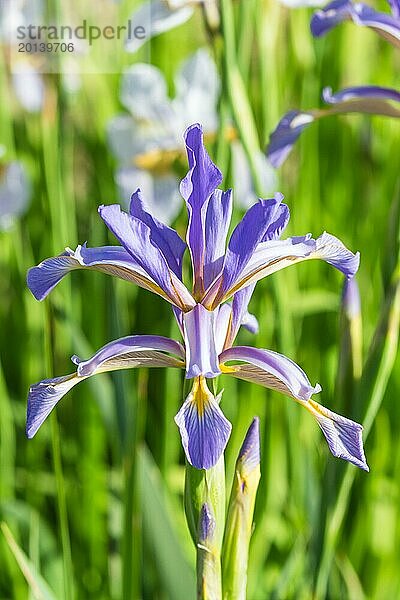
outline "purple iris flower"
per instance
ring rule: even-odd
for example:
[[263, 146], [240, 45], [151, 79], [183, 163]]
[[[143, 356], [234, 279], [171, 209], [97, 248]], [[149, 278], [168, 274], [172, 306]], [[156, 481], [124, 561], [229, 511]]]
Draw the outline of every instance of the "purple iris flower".
[[[96, 248], [80, 246], [74, 251], [68, 248], [59, 256], [47, 259], [28, 272], [28, 285], [35, 297], [42, 301], [66, 274], [75, 269], [94, 269], [131, 281], [161, 296], [171, 304], [183, 338], [183, 343], [159, 336], [133, 335], [109, 343], [87, 360], [72, 358], [77, 370], [66, 376], [45, 380], [33, 385], [29, 392], [27, 418], [27, 436], [32, 437], [59, 400], [76, 384], [100, 372], [137, 367], [171, 367], [184, 369], [192, 384], [191, 391], [174, 419], [179, 428], [187, 461], [199, 469], [211, 468], [223, 453], [231, 432], [231, 425], [220, 408], [221, 392], [216, 398], [209, 390], [206, 380], [222, 373], [276, 390], [291, 397], [313, 414], [321, 428], [333, 453], [368, 471], [363, 450], [360, 425], [326, 409], [310, 398], [322, 388], [312, 385], [301, 368], [288, 358], [273, 351], [233, 345], [240, 326], [244, 325], [254, 331], [258, 322], [247, 310], [256, 282], [267, 275], [300, 261], [318, 258], [327, 261], [351, 279], [359, 267], [359, 255], [351, 253], [338, 239], [326, 232], [314, 240], [311, 235], [279, 239], [289, 220], [289, 210], [278, 193], [274, 199], [260, 200], [249, 209], [226, 243], [232, 210], [232, 192], [218, 189], [223, 176], [211, 160], [204, 146], [201, 126], [196, 124], [187, 129], [185, 136], [189, 170], [179, 187], [189, 212], [186, 244], [174, 230], [155, 219], [146, 209], [139, 190], [132, 195], [129, 213], [123, 212], [119, 205], [100, 206], [99, 214], [121, 245]], [[182, 281], [182, 258], [186, 248], [190, 252], [193, 274], [191, 292]]]
[[338, 24], [347, 20], [352, 20], [355, 24], [372, 28], [380, 35], [395, 46], [400, 47], [400, 0], [388, 0], [391, 10], [391, 14], [378, 12], [369, 6], [365, 4], [348, 0], [335, 0], [322, 9], [316, 11], [313, 16], [310, 25], [312, 34], [316, 37], [320, 37], [329, 31]]
[[344, 113], [365, 113], [400, 118], [400, 92], [390, 88], [368, 85], [345, 88], [333, 95], [330, 87], [324, 88], [322, 96], [324, 101], [331, 106], [325, 109], [314, 109], [306, 111], [293, 110], [286, 113], [270, 136], [270, 140], [266, 153], [272, 165], [277, 168], [284, 162], [303, 130], [314, 121], [326, 116]]

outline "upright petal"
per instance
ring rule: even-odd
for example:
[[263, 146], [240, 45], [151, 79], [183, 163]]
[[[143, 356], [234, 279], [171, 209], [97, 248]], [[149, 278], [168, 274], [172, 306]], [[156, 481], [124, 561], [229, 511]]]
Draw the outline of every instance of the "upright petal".
[[280, 204], [283, 198], [282, 194], [277, 193], [274, 199], [260, 200], [248, 210], [233, 232], [229, 242], [221, 275], [207, 291], [204, 298], [203, 303], [214, 308], [221, 300], [239, 277], [249, 262], [257, 247], [265, 238], [273, 237], [276, 227], [282, 228]]
[[195, 304], [192, 297], [184, 285], [170, 269], [162, 251], [153, 239], [152, 231], [146, 223], [121, 211], [119, 204], [118, 205], [100, 206], [99, 213], [108, 227], [133, 258], [168, 297], [170, 302], [183, 309], [188, 309]]
[[231, 432], [231, 425], [222, 412], [219, 406], [220, 396], [216, 399], [208, 389], [204, 378], [200, 377], [194, 380], [192, 390], [176, 416], [175, 421], [179, 428], [186, 457], [189, 463], [197, 469], [208, 469], [214, 466], [224, 451]]
[[141, 192], [139, 189], [131, 195], [130, 214], [144, 223], [150, 228], [151, 234], [151, 238], [162, 252], [170, 269], [181, 279], [182, 275], [182, 260], [186, 245], [175, 230], [160, 222], [146, 210]]
[[[171, 9], [165, 1], [161, 0], [149, 0], [140, 5], [132, 15], [130, 19], [130, 31], [132, 35], [128, 37], [125, 43], [125, 47], [128, 52], [135, 52], [148, 40], [162, 33], [174, 28], [187, 21], [193, 15], [193, 9], [189, 6], [184, 6], [175, 10]], [[137, 27], [141, 27], [146, 34], [143, 38], [139, 38], [135, 33]]]
[[189, 127], [185, 133], [185, 138], [189, 167], [189, 171], [181, 183], [180, 188], [181, 193], [187, 204], [189, 220], [187, 234], [187, 241], [191, 254], [194, 278], [194, 294], [199, 296], [204, 290], [204, 283], [205, 237], [205, 226], [207, 209], [210, 197], [213, 192], [222, 181], [222, 174], [211, 160], [204, 146], [202, 130], [198, 123]]
[[[156, 336], [129, 336], [110, 343], [103, 347], [90, 359], [86, 361], [80, 361], [77, 357], [73, 357], [73, 361], [78, 365], [77, 372], [66, 376], [43, 380], [30, 388], [28, 398], [26, 434], [29, 438], [33, 437], [41, 425], [61, 398], [73, 387], [85, 379], [98, 373], [115, 370], [139, 367], [183, 367], [182, 357], [183, 349], [181, 345], [168, 338]], [[177, 356], [170, 356], [163, 352], [169, 352]]]
[[193, 378], [201, 375], [210, 378], [217, 376], [221, 372], [218, 365], [218, 361], [215, 334], [215, 320], [217, 315], [215, 311], [210, 311], [200, 304], [197, 304], [191, 311], [184, 313], [183, 317], [186, 354], [186, 378]]
[[218, 189], [212, 193], [209, 201], [206, 215], [205, 230], [204, 274], [204, 286], [207, 290], [208, 287], [220, 273], [222, 269], [226, 246], [226, 241], [232, 214], [232, 197], [231, 190], [224, 192]]

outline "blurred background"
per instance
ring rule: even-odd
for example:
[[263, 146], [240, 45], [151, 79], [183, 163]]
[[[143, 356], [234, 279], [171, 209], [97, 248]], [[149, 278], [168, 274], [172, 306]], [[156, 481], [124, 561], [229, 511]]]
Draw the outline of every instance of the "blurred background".
[[[194, 552], [183, 514], [184, 460], [178, 431], [173, 419], [182, 401], [181, 373], [159, 370], [103, 374], [73, 389], [31, 442], [24, 435], [28, 386], [44, 378], [71, 373], [70, 355], [86, 358], [109, 340], [135, 333], [179, 336], [169, 306], [157, 297], [126, 282], [91, 272], [76, 272], [60, 284], [48, 300], [38, 304], [25, 285], [27, 268], [87, 240], [90, 246], [115, 243], [96, 212], [99, 205], [126, 201], [138, 186], [143, 187], [155, 211], [185, 235], [186, 216], [176, 188], [187, 167], [181, 141], [184, 128], [195, 119], [204, 122], [208, 151], [224, 173], [224, 188], [235, 186], [235, 223], [255, 197], [251, 173], [226, 93], [221, 57], [225, 40], [204, 19], [204, 8], [195, 5], [182, 23], [137, 47], [107, 55], [107, 68], [97, 69], [103, 59], [95, 45], [83, 68], [49, 73], [28, 54], [29, 65], [17, 76], [5, 33], [7, 1], [2, 4], [0, 143], [0, 470], [0, 598], [131, 599], [187, 600], [194, 596]], [[259, 284], [249, 309], [259, 318], [260, 329], [256, 337], [242, 330], [238, 342], [283, 352], [303, 367], [312, 382], [322, 383], [321, 402], [332, 410], [369, 423], [365, 448], [371, 472], [367, 474], [332, 458], [314, 420], [290, 400], [253, 385], [226, 379], [222, 407], [234, 427], [226, 452], [227, 482], [232, 480], [234, 461], [253, 415], [261, 418], [262, 464], [250, 558], [248, 600], [285, 599], [392, 599], [400, 596], [399, 552], [400, 452], [400, 374], [397, 350], [399, 293], [394, 276], [398, 252], [400, 122], [391, 118], [352, 115], [326, 118], [307, 128], [283, 167], [274, 171], [261, 154], [256, 158], [262, 197], [281, 191], [292, 213], [287, 235], [333, 233], [362, 258], [357, 280], [361, 297], [362, 330], [356, 325], [355, 341], [349, 334], [349, 320], [341, 309], [342, 276], [327, 265], [314, 260], [276, 274]], [[309, 35], [310, 7], [290, 8], [274, 0], [235, 0], [232, 4], [236, 26], [235, 56], [256, 125], [260, 151], [264, 150], [271, 132], [287, 110], [319, 108], [322, 88], [367, 84], [399, 86], [399, 54], [370, 30], [347, 23], [317, 41]], [[141, 2], [109, 3], [121, 22], [135, 12]], [[51, 0], [37, 10], [58, 11], [58, 3]]]

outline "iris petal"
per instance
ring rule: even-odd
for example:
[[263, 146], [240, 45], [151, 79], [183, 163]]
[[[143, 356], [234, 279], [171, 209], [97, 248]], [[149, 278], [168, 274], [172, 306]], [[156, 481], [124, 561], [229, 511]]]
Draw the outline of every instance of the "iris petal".
[[168, 297], [170, 302], [183, 309], [187, 308], [195, 304], [192, 297], [184, 285], [169, 268], [167, 261], [162, 251], [152, 236], [152, 231], [149, 226], [142, 221], [123, 212], [119, 205], [99, 206], [100, 215], [108, 227], [133, 258]]
[[194, 278], [194, 294], [199, 294], [204, 291], [203, 275], [205, 255], [205, 228], [207, 208], [210, 197], [222, 180], [222, 174], [210, 158], [204, 146], [202, 129], [199, 124], [194, 124], [185, 131], [185, 138], [189, 167], [189, 171], [181, 182], [180, 191], [187, 205], [189, 219], [187, 233], [187, 241], [191, 254]]
[[182, 358], [183, 354], [183, 347], [175, 341], [159, 336], [129, 336], [111, 342], [102, 348], [90, 359], [86, 361], [80, 361], [76, 356], [72, 358], [73, 362], [78, 365], [76, 373], [51, 379], [46, 379], [30, 387], [28, 398], [26, 433], [29, 438], [33, 437], [41, 425], [62, 397], [77, 384], [91, 376], [99, 373], [116, 370], [140, 367], [183, 367], [183, 362], [174, 356], [169, 356], [163, 352], [170, 352]]
[[222, 412], [218, 403], [219, 398], [215, 398], [208, 389], [204, 379], [200, 377], [194, 381], [192, 390], [175, 417], [175, 421], [179, 428], [186, 457], [190, 464], [199, 469], [208, 469], [214, 466], [224, 451], [231, 432], [231, 425]]
[[342, 458], [364, 470], [369, 471], [364, 452], [362, 437], [362, 432], [363, 428], [360, 424], [333, 412], [314, 401], [310, 400], [308, 404], [304, 404], [305, 408], [315, 417], [327, 441], [330, 450], [335, 457]]
[[186, 378], [190, 379], [202, 375], [211, 378], [220, 374], [218, 363], [217, 349], [215, 337], [215, 320], [217, 316], [217, 311], [210, 311], [200, 304], [197, 304], [191, 311], [187, 312], [183, 315], [186, 355]]
[[68, 248], [64, 253], [56, 257], [46, 259], [28, 271], [27, 278], [27, 284], [36, 299], [43, 300], [66, 275], [73, 270], [85, 268], [103, 272], [137, 284], [142, 287], [169, 299], [163, 290], [149, 276], [146, 272], [122, 246], [108, 246], [93, 248], [89, 248], [84, 244], [77, 247], [75, 251]]

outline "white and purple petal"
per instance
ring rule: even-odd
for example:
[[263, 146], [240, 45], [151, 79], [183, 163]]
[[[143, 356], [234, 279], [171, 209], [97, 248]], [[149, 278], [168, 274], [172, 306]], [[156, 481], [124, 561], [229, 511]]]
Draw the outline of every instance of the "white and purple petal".
[[316, 37], [319, 37], [323, 35], [340, 23], [351, 18], [352, 4], [351, 0], [335, 0], [328, 4], [323, 8], [316, 11], [311, 20], [310, 26], [312, 35]]
[[186, 378], [190, 379], [201, 375], [210, 378], [218, 376], [221, 372], [219, 368], [217, 348], [215, 337], [215, 323], [217, 316], [217, 311], [209, 311], [202, 304], [197, 304], [191, 311], [184, 313], [183, 318], [186, 355]]
[[64, 253], [56, 257], [46, 259], [28, 271], [27, 278], [27, 284], [36, 299], [43, 300], [66, 275], [73, 270], [86, 268], [103, 272], [137, 284], [142, 287], [158, 294], [167, 299], [166, 295], [148, 275], [145, 271], [122, 246], [109, 246], [90, 248], [85, 245], [80, 245], [74, 250], [67, 248]]
[[204, 146], [202, 129], [199, 124], [194, 124], [185, 131], [185, 141], [189, 166], [189, 171], [181, 182], [180, 191], [187, 204], [188, 216], [187, 242], [191, 254], [194, 278], [194, 292], [196, 296], [204, 291], [203, 275], [205, 255], [205, 226], [207, 209], [210, 197], [222, 180], [222, 174], [210, 158]]
[[363, 427], [358, 423], [333, 412], [311, 399], [307, 404], [304, 404], [305, 408], [315, 417], [324, 435], [332, 454], [336, 457], [341, 458], [368, 472], [369, 468], [366, 461], [363, 445], [362, 436]]
[[139, 189], [131, 195], [130, 210], [130, 214], [144, 223], [150, 228], [151, 234], [151, 238], [157, 246], [162, 252], [170, 269], [181, 279], [182, 273], [182, 260], [186, 245], [174, 229], [169, 227], [155, 218], [151, 213], [146, 210], [141, 192]]
[[182, 309], [187, 309], [195, 305], [191, 295], [181, 281], [170, 269], [162, 251], [153, 239], [151, 229], [146, 223], [123, 212], [119, 205], [99, 206], [100, 215], [110, 230], [133, 258], [164, 293], [168, 298], [170, 302]]
[[[95, 374], [109, 371], [140, 367], [173, 367], [180, 368], [184, 367], [183, 358], [183, 347], [175, 341], [159, 336], [129, 336], [111, 342], [102, 348], [90, 359], [86, 361], [80, 361], [76, 356], [72, 358], [73, 362], [78, 365], [76, 372], [62, 377], [44, 380], [30, 387], [28, 398], [26, 432], [29, 439], [33, 437], [41, 425], [62, 397], [77, 384]], [[174, 356], [165, 353], [172, 353]]]
[[207, 289], [222, 270], [226, 247], [226, 241], [232, 214], [232, 195], [231, 190], [224, 192], [218, 189], [211, 194], [207, 209], [205, 225], [205, 240], [204, 263], [204, 287]]
[[189, 463], [197, 469], [209, 469], [215, 465], [224, 451], [231, 432], [231, 425], [222, 412], [219, 406], [220, 396], [215, 398], [208, 389], [204, 378], [200, 377], [194, 380], [192, 390], [175, 417], [175, 421], [179, 428], [186, 457]]
[[248, 264], [256, 249], [265, 237], [274, 237], [277, 228], [282, 228], [281, 219], [282, 215], [280, 205], [283, 198], [282, 194], [277, 193], [274, 199], [262, 200], [250, 207], [232, 233], [225, 256], [223, 268], [221, 275], [207, 291], [203, 301], [207, 305], [214, 307], [225, 297], [227, 290], [231, 289]]
[[[238, 346], [224, 350], [219, 357], [220, 365], [225, 365], [222, 371], [237, 378], [251, 381], [291, 396], [297, 400], [308, 401], [312, 395], [318, 393], [321, 389], [318, 383], [313, 387], [304, 371], [293, 361], [285, 356], [273, 351], [244, 346]], [[226, 362], [239, 361], [245, 364], [226, 365]]]

